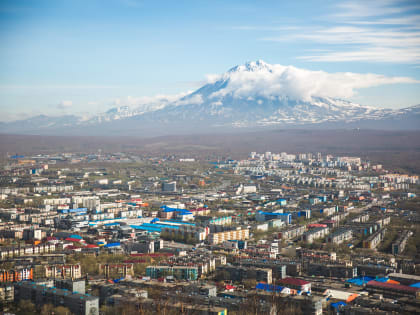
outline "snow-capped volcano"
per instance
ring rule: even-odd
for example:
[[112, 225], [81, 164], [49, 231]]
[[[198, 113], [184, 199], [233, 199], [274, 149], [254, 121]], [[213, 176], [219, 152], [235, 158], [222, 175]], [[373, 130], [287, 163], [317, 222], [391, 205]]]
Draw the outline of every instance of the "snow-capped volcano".
[[[100, 134], [106, 133], [133, 134], [140, 132], [149, 134], [158, 133], [176, 133], [244, 128], [282, 127], [301, 126], [309, 127], [324, 124], [334, 124], [352, 126], [365, 121], [370, 128], [380, 121], [382, 129], [389, 124], [399, 125], [411, 129], [419, 129], [420, 108], [418, 106], [399, 110], [393, 110], [361, 105], [345, 100], [350, 97], [359, 89], [385, 84], [413, 82], [411, 78], [399, 77], [389, 77], [373, 74], [341, 73], [331, 73], [302, 69], [291, 66], [273, 65], [259, 60], [234, 67], [222, 74], [208, 76], [207, 83], [195, 91], [173, 96], [164, 96], [136, 98], [129, 98], [127, 102], [87, 120], [72, 120], [75, 129], [83, 131], [89, 129], [89, 133]], [[0, 125], [1, 132], [15, 132], [14, 123]], [[34, 132], [34, 129], [26, 131], [19, 122], [19, 132]], [[45, 127], [41, 126], [37, 129], [50, 130], [47, 123]], [[55, 124], [54, 133], [59, 129]], [[404, 123], [408, 119], [410, 124]]]
[[[319, 71], [310, 71], [296, 68], [291, 66], [271, 65], [259, 60], [234, 67], [222, 75], [211, 76], [207, 84], [195, 91], [182, 97], [159, 110], [146, 113], [144, 119], [163, 122], [167, 121], [182, 120], [191, 122], [198, 121], [206, 121], [207, 125], [220, 126], [249, 127], [274, 125], [320, 123], [328, 121], [353, 121], [363, 119], [381, 119], [392, 113], [392, 110], [359, 105], [348, 101], [327, 96], [328, 94], [345, 97], [351, 95], [355, 88], [371, 84], [375, 75], [356, 75], [347, 73], [340, 75], [332, 75]], [[379, 76], [379, 80], [385, 81], [389, 79]], [[347, 83], [343, 86], [339, 85], [339, 80]]]

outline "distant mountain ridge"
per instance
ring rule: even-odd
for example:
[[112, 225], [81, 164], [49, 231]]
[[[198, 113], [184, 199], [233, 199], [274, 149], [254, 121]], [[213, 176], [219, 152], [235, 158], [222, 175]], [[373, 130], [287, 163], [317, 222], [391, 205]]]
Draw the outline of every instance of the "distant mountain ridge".
[[[271, 128], [360, 128], [383, 129], [420, 129], [420, 105], [396, 110], [360, 105], [349, 101], [328, 97], [313, 96], [311, 97], [296, 95], [299, 91], [294, 89], [291, 81], [289, 89], [292, 95], [283, 92], [284, 86], [268, 85], [264, 80], [265, 76], [273, 74], [274, 66], [259, 60], [234, 67], [195, 91], [173, 100], [163, 99], [138, 106], [122, 106], [113, 108], [102, 114], [86, 119], [70, 115], [58, 117], [39, 116], [24, 120], [0, 124], [0, 132], [5, 133], [38, 134], [75, 134], [82, 135], [86, 133], [93, 135], [141, 135], [145, 136], [170, 134], [197, 133], [213, 131]], [[286, 86], [289, 82], [287, 76], [289, 70], [286, 66], [282, 81]], [[239, 80], [245, 78], [244, 82]]]

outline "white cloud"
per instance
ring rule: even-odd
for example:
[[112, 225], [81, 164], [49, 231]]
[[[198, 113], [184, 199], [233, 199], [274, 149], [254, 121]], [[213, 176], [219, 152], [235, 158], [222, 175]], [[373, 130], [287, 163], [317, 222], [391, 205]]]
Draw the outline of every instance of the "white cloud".
[[182, 98], [174, 102], [174, 105], [180, 106], [185, 105], [197, 104], [198, 105], [203, 103], [203, 98], [201, 94], [196, 94], [192, 96], [184, 99]]
[[398, 0], [392, 0], [370, 1], [361, 1], [363, 0], [355, 1], [347, 1], [349, 2], [338, 3], [336, 7], [340, 10], [334, 16], [341, 17], [346, 17], [359, 18], [383, 16], [400, 14], [420, 7], [415, 5], [405, 4]]
[[[187, 101], [181, 99], [185, 96], [191, 93], [191, 91], [181, 93], [172, 95], [165, 95], [161, 94], [153, 96], [148, 96], [136, 97], [128, 96], [124, 98], [118, 98], [113, 101], [113, 105], [118, 107], [121, 106], [128, 106], [129, 108], [136, 109], [139, 113], [144, 112], [161, 109], [171, 104], [174, 105], [186, 105]], [[202, 95], [197, 95], [200, 97]], [[199, 98], [194, 98], [197, 100]]]
[[210, 83], [210, 84], [215, 82], [220, 79], [221, 75], [219, 74], [207, 74], [205, 75], [206, 79], [206, 83]]
[[221, 101], [217, 101], [210, 104], [215, 107], [220, 106], [224, 105], [223, 104], [223, 102]]
[[358, 51], [331, 52], [323, 54], [301, 56], [297, 58], [299, 59], [310, 61], [342, 62], [343, 61], [364, 61], [368, 62], [370, 61], [383, 62], [406, 63], [411, 63], [415, 64], [420, 63], [420, 50], [416, 48], [408, 49], [410, 48], [395, 48], [373, 47], [356, 50]]
[[292, 99], [309, 101], [314, 97], [348, 98], [354, 95], [357, 89], [367, 88], [386, 84], [409, 83], [420, 83], [420, 82], [408, 77], [388, 77], [383, 75], [373, 74], [363, 74], [347, 72], [341, 73], [329, 73], [322, 71], [314, 71], [298, 68], [291, 66], [275, 65], [271, 65], [264, 63], [255, 70], [256, 63], [250, 63], [250, 67], [240, 67], [237, 71], [229, 72], [223, 75], [223, 79], [229, 80], [227, 86], [223, 89], [212, 94], [210, 98], [217, 98], [229, 95], [235, 98], [243, 98], [245, 99], [263, 97], [272, 99], [288, 97]]
[[73, 102], [69, 100], [64, 100], [62, 101], [56, 106], [60, 109], [65, 109], [69, 108], [73, 106]]
[[328, 23], [326, 27], [324, 23], [317, 23], [317, 25], [303, 26], [297, 31], [293, 31], [293, 27], [286, 33], [279, 30], [276, 34], [273, 27], [269, 33], [270, 27], [242, 27], [237, 29], [246, 31], [257, 30], [265, 31], [266, 35], [260, 37], [262, 41], [284, 42], [303, 41], [310, 43], [322, 44], [331, 51], [319, 52], [315, 54], [299, 56], [299, 59], [311, 61], [329, 61], [333, 62], [342, 61], [363, 61], [420, 64], [420, 17], [418, 13], [420, 9], [420, 3], [396, 0], [367, 1], [350, 1], [338, 3], [330, 9], [335, 13], [322, 17], [323, 21]]

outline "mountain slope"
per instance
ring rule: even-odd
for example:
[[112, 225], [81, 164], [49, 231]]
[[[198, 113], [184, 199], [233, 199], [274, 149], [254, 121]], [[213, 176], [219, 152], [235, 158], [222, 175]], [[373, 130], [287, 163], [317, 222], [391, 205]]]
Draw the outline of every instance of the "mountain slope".
[[331, 97], [325, 94], [339, 95], [349, 93], [338, 78], [336, 83], [326, 82], [321, 72], [310, 72], [289, 66], [271, 65], [261, 61], [257, 61], [234, 67], [222, 75], [215, 76], [213, 80], [191, 93], [173, 99], [164, 97], [136, 106], [120, 106], [86, 120], [73, 116], [54, 117], [40, 116], [27, 120], [0, 124], [0, 133], [18, 133], [100, 135], [106, 134], [151, 136], [155, 135], [212, 132], [231, 130], [271, 128], [354, 128], [389, 129], [420, 129], [420, 105], [398, 110], [394, 110], [360, 105], [342, 99]]

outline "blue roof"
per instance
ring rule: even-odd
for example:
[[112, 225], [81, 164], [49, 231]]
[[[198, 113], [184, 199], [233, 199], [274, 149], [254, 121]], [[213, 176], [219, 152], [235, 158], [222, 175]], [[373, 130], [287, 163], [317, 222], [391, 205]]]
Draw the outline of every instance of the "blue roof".
[[79, 239], [83, 239], [82, 236], [74, 234], [69, 236], [71, 237], [69, 238]]
[[290, 215], [290, 213], [280, 213], [270, 212], [258, 211], [259, 213], [267, 215], [272, 215], [277, 216], [275, 215], [283, 216]]
[[129, 226], [135, 229], [150, 231], [157, 232], [162, 232], [160, 231], [164, 228], [176, 229], [179, 229], [179, 226], [171, 225], [157, 224], [153, 224], [145, 223], [141, 225], [131, 225]]
[[150, 232], [161, 232], [161, 228], [148, 227], [140, 225], [130, 225], [130, 227], [131, 227], [138, 230], [142, 230]]
[[373, 280], [384, 283], [388, 281], [390, 279], [387, 277], [377, 277], [377, 278]]
[[164, 210], [161, 211], [166, 212], [178, 212], [182, 214], [191, 214], [193, 213], [186, 209], [171, 208], [171, 207], [164, 206], [159, 207]]
[[113, 226], [120, 225], [120, 223], [119, 222], [115, 222], [113, 223], [105, 223], [104, 226]]
[[142, 226], [150, 227], [167, 228], [179, 228], [179, 226], [166, 224], [162, 223], [143, 223]]
[[335, 303], [331, 303], [331, 306], [336, 309], [339, 309], [340, 306], [346, 306], [347, 304], [341, 301]]
[[76, 208], [72, 209], [69, 209], [69, 212], [86, 212], [87, 210], [87, 208]]
[[270, 292], [281, 292], [284, 288], [285, 287], [279, 286], [271, 285], [264, 283], [258, 283], [256, 287], [256, 289], [258, 289]]
[[174, 212], [178, 209], [168, 208], [164, 208], [164, 210], [161, 210], [166, 213], [167, 212]]
[[120, 243], [118, 242], [114, 243], [110, 243], [104, 246], [106, 248], [112, 247], [116, 247], [120, 246]]
[[376, 279], [372, 277], [364, 276], [366, 277], [360, 277], [349, 279], [346, 282], [354, 284], [358, 286], [361, 286], [366, 283], [370, 281]]
[[181, 225], [188, 225], [195, 226], [196, 224], [194, 223], [182, 221], [176, 220], [168, 220], [164, 221], [160, 221], [164, 223], [164, 222], [168, 222], [177, 223]]
[[410, 287], [420, 288], [420, 282], [410, 285]]
[[189, 215], [193, 213], [187, 210], [181, 210], [183, 211], [178, 211], [180, 215]]
[[[159, 223], [144, 223], [140, 225], [131, 225], [129, 226], [135, 229], [143, 230], [155, 232], [160, 232], [164, 228], [175, 229], [179, 229], [181, 224], [182, 225], [190, 225], [195, 226], [195, 224], [181, 221], [167, 220], [169, 221], [156, 221], [152, 220], [151, 222], [161, 222]], [[178, 225], [166, 224], [165, 223], [165, 222], [178, 223]]]

